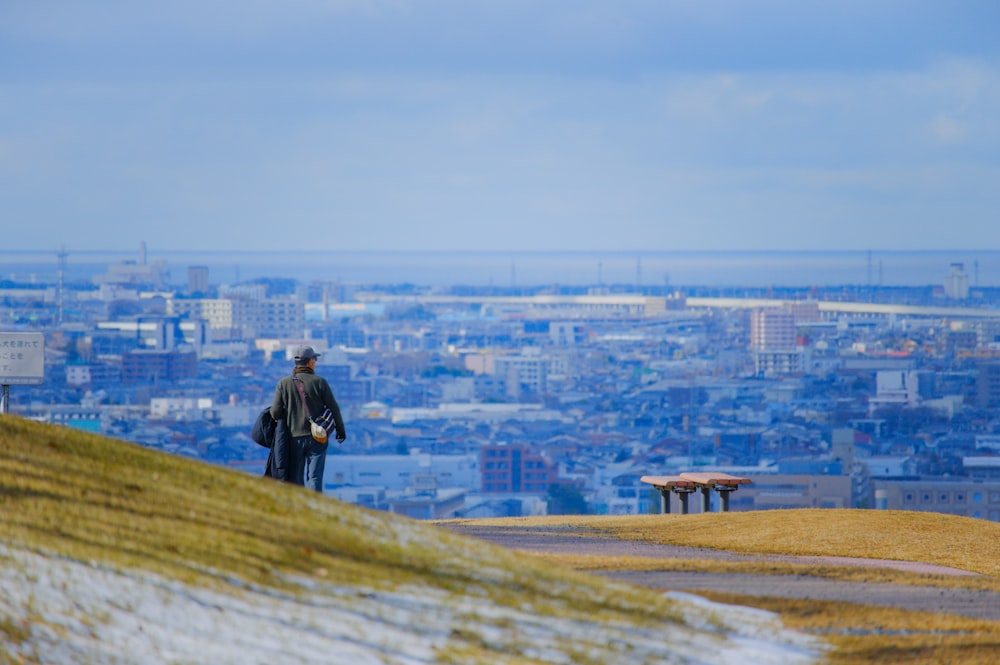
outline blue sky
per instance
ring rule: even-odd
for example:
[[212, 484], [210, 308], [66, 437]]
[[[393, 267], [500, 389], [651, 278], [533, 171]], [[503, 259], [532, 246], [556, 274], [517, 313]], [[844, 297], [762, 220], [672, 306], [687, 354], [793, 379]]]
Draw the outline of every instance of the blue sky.
[[134, 249], [141, 242], [162, 249], [517, 250], [1000, 249], [1000, 1], [627, 0], [611, 1], [330, 0], [119, 2], [105, 0], [34, 2], [0, 1], [0, 214], [4, 249]]

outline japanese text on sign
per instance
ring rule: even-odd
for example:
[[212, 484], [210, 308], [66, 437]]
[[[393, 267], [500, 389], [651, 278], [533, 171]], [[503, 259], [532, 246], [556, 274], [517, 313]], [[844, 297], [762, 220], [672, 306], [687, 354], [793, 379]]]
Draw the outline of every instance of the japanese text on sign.
[[0, 332], [0, 384], [9, 385], [31, 385], [44, 383], [44, 335], [40, 333], [16, 333]]

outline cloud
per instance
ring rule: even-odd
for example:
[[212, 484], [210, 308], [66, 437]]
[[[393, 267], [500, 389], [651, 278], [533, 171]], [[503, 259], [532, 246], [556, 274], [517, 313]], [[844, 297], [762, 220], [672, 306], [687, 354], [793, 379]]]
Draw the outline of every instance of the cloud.
[[940, 142], [948, 144], [954, 144], [961, 143], [965, 138], [968, 132], [967, 126], [946, 115], [939, 115], [932, 120], [931, 125], [931, 131]]
[[[940, 176], [929, 193], [905, 178], [911, 169], [941, 174], [957, 169], [978, 183], [994, 173], [1000, 153], [1000, 53], [982, 34], [994, 5], [975, 3], [967, 14], [930, 3], [909, 11], [899, 2], [818, 8], [777, 1], [750, 8], [740, 3], [596, 3], [316, 2], [251, 2], [234, 13], [230, 5], [97, 3], [89, 10], [70, 2], [48, 12], [9, 7], [0, 26], [0, 173], [0, 215], [33, 221], [32, 232], [16, 231], [9, 242], [28, 248], [66, 231], [78, 248], [119, 236], [106, 230], [136, 227], [125, 248], [144, 238], [170, 246], [175, 229], [190, 228], [185, 241], [215, 248], [221, 241], [266, 247], [267, 230], [288, 221], [357, 249], [403, 249], [644, 247], [656, 241], [695, 248], [789, 238], [810, 242], [795, 224], [811, 211], [835, 211], [899, 230], [918, 221], [930, 223], [951, 208], [968, 211], [968, 225], [953, 228], [955, 241], [975, 245], [1000, 239], [982, 238], [983, 212], [1000, 204], [1000, 195]], [[900, 233], [885, 236], [912, 244], [921, 240]], [[875, 20], [895, 17], [895, 31]], [[870, 180], [846, 187], [860, 173]]]

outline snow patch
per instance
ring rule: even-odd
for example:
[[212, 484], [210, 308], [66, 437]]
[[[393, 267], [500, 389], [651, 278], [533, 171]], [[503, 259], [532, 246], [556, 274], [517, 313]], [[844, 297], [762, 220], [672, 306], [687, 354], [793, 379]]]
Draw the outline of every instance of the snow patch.
[[497, 662], [532, 660], [570, 665], [578, 653], [601, 662], [642, 662], [722, 664], [756, 662], [796, 665], [817, 662], [824, 649], [818, 640], [784, 629], [773, 613], [718, 604], [687, 594], [669, 593], [688, 623], [659, 626], [615, 624], [594, 619], [543, 616], [469, 595], [456, 595], [430, 587], [402, 587], [390, 592], [332, 586], [302, 579], [299, 594], [261, 587], [201, 588], [153, 574], [113, 569], [0, 545], [0, 619], [8, 630], [0, 632], [8, 654], [53, 665], [100, 663], [111, 665], [152, 665], [166, 662], [209, 663], [214, 665], [281, 664], [417, 665], [441, 662], [443, 654], [455, 654], [470, 646], [490, 648]]

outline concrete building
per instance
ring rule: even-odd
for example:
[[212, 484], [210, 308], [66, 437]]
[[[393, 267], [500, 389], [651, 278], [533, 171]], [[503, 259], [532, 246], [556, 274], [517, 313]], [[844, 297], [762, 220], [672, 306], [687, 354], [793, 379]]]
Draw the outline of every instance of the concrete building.
[[797, 346], [796, 323], [793, 312], [785, 308], [760, 308], [752, 311], [750, 315], [750, 354], [753, 359], [755, 373], [759, 376], [778, 376], [796, 373], [802, 369], [802, 350]]
[[947, 298], [954, 300], [967, 300], [969, 291], [969, 280], [968, 275], [964, 272], [964, 263], [951, 263], [951, 273], [944, 279], [944, 291]]
[[66, 383], [70, 386], [82, 386], [103, 385], [121, 381], [122, 375], [121, 365], [116, 363], [91, 363], [89, 364], [82, 364], [66, 365]]
[[869, 412], [872, 413], [881, 406], [900, 406], [908, 408], [913, 408], [921, 405], [924, 397], [932, 395], [933, 383], [933, 374], [929, 372], [922, 372], [911, 370], [881, 370], [876, 373], [876, 395], [869, 400]]
[[905, 510], [941, 513], [989, 520], [995, 522], [1000, 521], [1000, 479], [958, 479], [925, 478], [921, 479], [899, 480], [875, 479], [873, 483], [876, 510]]
[[325, 485], [333, 491], [343, 486], [358, 487], [380, 487], [391, 492], [402, 492], [410, 488], [416, 476], [433, 476], [438, 489], [461, 488], [473, 491], [478, 490], [481, 480], [479, 455], [441, 455], [415, 454], [411, 455], [333, 455], [328, 458], [325, 476]]
[[786, 474], [782, 473], [746, 473], [752, 480], [752, 484], [743, 486], [731, 496], [731, 510], [742, 511], [799, 508], [855, 508], [852, 477], [847, 475]]
[[132, 337], [140, 348], [167, 350], [172, 350], [187, 344], [199, 354], [204, 346], [210, 342], [210, 335], [208, 325], [203, 319], [182, 319], [176, 316], [152, 316], [125, 320], [104, 321], [96, 324], [96, 331], [101, 332], [106, 331], [119, 334], [124, 337]]
[[493, 360], [493, 374], [504, 382], [507, 395], [516, 399], [522, 392], [541, 393], [547, 392], [549, 388], [549, 376], [553, 374], [562, 375], [567, 372], [566, 360], [560, 355], [543, 354], [538, 347], [527, 347], [520, 354], [496, 356]]
[[260, 299], [238, 298], [190, 299], [172, 298], [168, 304], [168, 312], [173, 316], [207, 320], [213, 340], [249, 340], [258, 337], [297, 337], [302, 335], [305, 328], [305, 307], [303, 302], [293, 298], [268, 298]]

